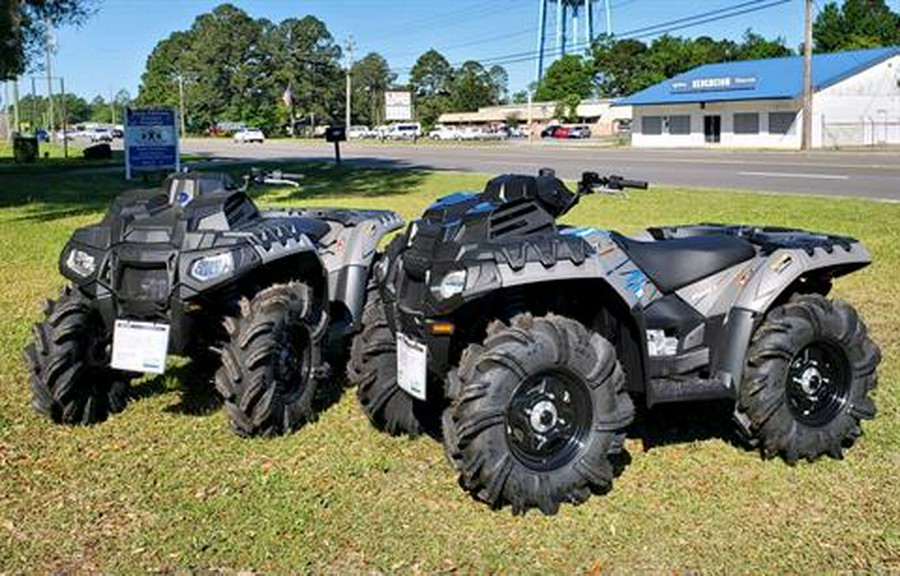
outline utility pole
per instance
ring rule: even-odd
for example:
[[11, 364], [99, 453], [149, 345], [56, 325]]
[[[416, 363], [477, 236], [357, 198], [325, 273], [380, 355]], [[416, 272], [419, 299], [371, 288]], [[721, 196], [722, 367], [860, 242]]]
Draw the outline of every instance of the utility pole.
[[[184, 87], [183, 76], [179, 71], [179, 107], [180, 123], [181, 135], [183, 136], [186, 131], [186, 117], [185, 106]], [[291, 128], [293, 131], [293, 124]]]
[[13, 105], [14, 125], [15, 127], [14, 132], [18, 133], [20, 130], [20, 108], [19, 101], [18, 80], [17, 76], [13, 81]]
[[346, 77], [345, 126], [348, 131], [351, 124], [352, 87], [351, 70], [353, 63], [353, 56], [354, 44], [353, 37], [349, 36], [345, 46], [347, 54], [346, 67]]
[[801, 149], [806, 150], [811, 149], [812, 137], [812, 80], [811, 65], [812, 43], [812, 33], [811, 10], [812, 0], [805, 0], [805, 22], [804, 45], [803, 76], [803, 109]]
[[108, 88], [109, 98], [110, 121], [113, 126], [116, 122], [115, 109], [115, 104], [114, 99], [113, 92], [111, 87]]
[[[51, 52], [53, 48], [52, 27], [52, 23], [48, 17], [46, 21], [47, 33], [45, 44], [46, 64], [46, 74], [48, 90], [48, 107], [49, 113], [48, 124], [50, 133], [55, 133], [54, 112], [52, 79], [51, 60]], [[32, 125], [32, 133], [36, 129]]]

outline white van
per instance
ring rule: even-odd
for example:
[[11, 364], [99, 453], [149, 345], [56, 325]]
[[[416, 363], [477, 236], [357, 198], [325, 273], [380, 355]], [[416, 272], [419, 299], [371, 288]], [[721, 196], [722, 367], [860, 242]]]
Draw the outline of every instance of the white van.
[[399, 123], [390, 125], [386, 137], [393, 140], [412, 139], [416, 139], [422, 136], [422, 131], [420, 123]]

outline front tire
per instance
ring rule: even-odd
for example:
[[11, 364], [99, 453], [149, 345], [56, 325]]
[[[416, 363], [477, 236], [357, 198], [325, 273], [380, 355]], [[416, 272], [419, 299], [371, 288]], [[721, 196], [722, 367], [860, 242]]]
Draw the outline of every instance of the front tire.
[[61, 292], [59, 300], [48, 300], [45, 307], [45, 320], [33, 327], [33, 341], [25, 349], [25, 357], [31, 373], [32, 408], [57, 423], [70, 424], [94, 424], [106, 420], [110, 414], [121, 412], [126, 407], [129, 377], [125, 373], [109, 367], [111, 339], [99, 315], [91, 306], [91, 301], [78, 290], [67, 286]]
[[444, 443], [448, 458], [460, 471], [460, 485], [475, 497], [497, 509], [509, 503], [514, 514], [523, 514], [533, 507], [548, 515], [556, 514], [561, 503], [580, 504], [594, 492], [610, 491], [615, 471], [609, 456], [623, 451], [626, 428], [634, 418], [634, 407], [624, 388], [624, 375], [611, 343], [572, 319], [551, 314], [545, 317], [515, 316], [509, 325], [494, 321], [483, 344], [470, 346], [463, 354], [460, 365], [450, 379], [448, 394], [454, 400], [443, 417]]
[[753, 336], [739, 397], [738, 409], [750, 421], [750, 430], [759, 440], [764, 457], [780, 455], [791, 465], [802, 458], [812, 460], [824, 454], [840, 459], [843, 448], [850, 446], [861, 433], [860, 420], [874, 418], [876, 411], [874, 402], [867, 394], [877, 386], [877, 367], [881, 358], [879, 349], [869, 336], [865, 325], [851, 305], [839, 300], [832, 301], [818, 295], [794, 296], [789, 302], [770, 311]]
[[326, 311], [309, 286], [299, 281], [272, 286], [258, 293], [251, 301], [243, 303], [241, 317], [228, 319], [225, 325], [230, 337], [222, 351], [222, 362], [215, 379], [217, 389], [223, 397], [225, 409], [230, 418], [233, 430], [240, 436], [276, 436], [292, 432], [316, 418], [313, 402], [319, 383], [328, 376], [328, 366], [323, 360], [323, 340], [327, 331], [328, 319]]
[[[385, 308], [373, 270], [373, 276], [369, 281], [362, 319], [362, 330], [352, 340], [350, 361], [348, 365], [348, 379], [358, 385], [357, 395], [360, 406], [374, 427], [395, 436], [403, 435], [418, 436], [424, 431], [424, 424], [418, 413], [417, 401], [399, 387], [397, 380], [397, 363], [396, 336], [389, 325]], [[386, 257], [396, 256], [403, 243], [395, 239], [387, 248]]]

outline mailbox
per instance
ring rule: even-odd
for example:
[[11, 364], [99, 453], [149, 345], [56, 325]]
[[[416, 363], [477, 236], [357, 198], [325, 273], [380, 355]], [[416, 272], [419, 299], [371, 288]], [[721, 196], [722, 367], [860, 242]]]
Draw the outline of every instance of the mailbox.
[[334, 143], [346, 141], [347, 139], [346, 127], [342, 126], [331, 126], [326, 129], [325, 136], [326, 142], [334, 142]]

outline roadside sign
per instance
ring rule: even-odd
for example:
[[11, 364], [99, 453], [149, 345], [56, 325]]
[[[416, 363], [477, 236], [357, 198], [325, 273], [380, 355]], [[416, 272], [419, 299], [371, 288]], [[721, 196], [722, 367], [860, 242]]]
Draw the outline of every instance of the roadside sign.
[[175, 110], [171, 108], [126, 108], [124, 131], [126, 170], [126, 179], [131, 179], [134, 171], [180, 170], [179, 137]]
[[412, 119], [412, 103], [411, 92], [407, 91], [389, 91], [385, 93], [385, 118], [389, 121], [394, 120], [403, 121]]

